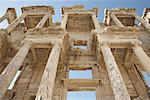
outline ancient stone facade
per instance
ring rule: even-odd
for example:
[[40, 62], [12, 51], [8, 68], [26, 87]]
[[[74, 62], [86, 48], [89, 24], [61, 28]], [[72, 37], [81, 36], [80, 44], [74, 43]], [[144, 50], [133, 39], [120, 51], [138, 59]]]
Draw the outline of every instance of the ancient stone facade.
[[[0, 29], [0, 100], [66, 100], [68, 90], [69, 91], [95, 91], [96, 96], [96, 100], [149, 100], [149, 88], [145, 82], [143, 72], [150, 73], [150, 22], [150, 8], [145, 9], [142, 17], [138, 16], [134, 8], [110, 9], [106, 9], [105, 12], [104, 22], [100, 23], [97, 18], [98, 14], [98, 9], [97, 7], [87, 10], [81, 5], [77, 5], [72, 7], [62, 7], [62, 20], [61, 24], [52, 22], [52, 15], [54, 15], [54, 8], [50, 6], [31, 6], [22, 8], [22, 15], [18, 17], [14, 8], [8, 8], [5, 15], [0, 18], [0, 23], [7, 18], [9, 25], [6, 29]], [[83, 71], [86, 70], [91, 70], [93, 78], [92, 79], [80, 78], [73, 79], [69, 78], [69, 70]], [[20, 70], [20, 74], [13, 88], [9, 88], [10, 85], [15, 76]], [[135, 22], [139, 20], [139, 23]]]

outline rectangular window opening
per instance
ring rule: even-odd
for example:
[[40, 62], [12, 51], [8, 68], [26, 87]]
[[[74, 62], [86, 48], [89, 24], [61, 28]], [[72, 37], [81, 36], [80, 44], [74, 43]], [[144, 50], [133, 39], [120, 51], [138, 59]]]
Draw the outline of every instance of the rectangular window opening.
[[79, 78], [77, 79], [81, 78], [84, 79], [82, 78], [86, 79], [84, 78], [90, 79], [94, 78], [92, 76], [92, 70], [70, 70], [69, 73], [69, 78], [73, 78], [75, 79]]
[[74, 48], [87, 49], [87, 41], [83, 40], [75, 40], [74, 43], [73, 49]]
[[96, 98], [95, 91], [69, 91], [67, 94], [67, 100], [96, 100]]
[[87, 46], [82, 46], [76, 45], [72, 47], [74, 48], [78, 48], [83, 49], [87, 49]]

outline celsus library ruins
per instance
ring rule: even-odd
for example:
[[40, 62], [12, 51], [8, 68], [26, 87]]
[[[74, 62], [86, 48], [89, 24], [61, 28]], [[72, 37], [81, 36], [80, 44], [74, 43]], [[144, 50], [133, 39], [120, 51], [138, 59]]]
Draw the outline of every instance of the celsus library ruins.
[[[96, 100], [150, 100], [150, 88], [144, 78], [144, 73], [150, 73], [150, 8], [143, 9], [143, 15], [139, 16], [136, 12], [136, 8], [118, 8], [106, 9], [99, 13], [104, 13], [103, 23], [98, 21], [98, 14], [99, 10], [98, 7], [87, 9], [82, 5], [76, 5], [72, 6], [64, 6], [60, 9], [62, 16], [62, 21], [54, 23], [52, 16], [56, 13], [53, 6], [26, 6], [21, 8], [22, 14], [18, 17], [14, 8], [8, 8], [4, 14], [0, 18], [0, 22], [7, 20], [9, 24], [8, 27], [0, 29], [0, 100], [67, 100], [67, 93], [71, 91], [95, 91]], [[92, 78], [69, 78], [70, 71], [80, 71], [81, 73], [88, 70], [91, 71]], [[15, 78], [18, 75], [13, 85], [10, 85]]]

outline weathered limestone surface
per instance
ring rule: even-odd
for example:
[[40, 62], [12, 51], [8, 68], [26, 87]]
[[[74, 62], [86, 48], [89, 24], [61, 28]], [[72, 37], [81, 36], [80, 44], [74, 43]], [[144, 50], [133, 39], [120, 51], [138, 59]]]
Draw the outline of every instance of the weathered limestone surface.
[[[150, 35], [148, 30], [150, 29], [149, 19], [150, 9], [147, 7], [143, 14], [143, 18], [137, 15], [134, 8], [124, 8], [106, 9], [104, 19], [104, 23], [99, 22], [98, 18], [98, 10], [97, 6], [87, 11], [82, 4], [69, 7], [62, 7], [62, 21], [54, 23], [52, 20], [52, 15], [54, 15], [54, 8], [51, 6], [33, 6], [21, 7], [22, 15], [18, 19], [14, 8], [8, 8], [4, 16], [0, 17], [0, 22], [7, 19], [9, 26], [5, 29], [0, 29], [0, 100], [66, 100], [68, 91], [95, 91], [96, 100], [149, 100], [149, 86], [145, 83], [147, 82], [144, 78], [143, 71], [150, 73], [150, 41]], [[81, 78], [79, 74], [75, 80], [70, 75], [71, 70], [78, 71], [82, 71], [91, 70], [92, 79], [85, 78]], [[19, 69], [20, 73], [21, 72], [12, 89], [7, 89]], [[140, 24], [139, 26], [135, 25], [135, 18], [146, 28], [143, 28]], [[135, 44], [142, 42], [144, 44]]]
[[106, 45], [108, 44], [105, 45], [105, 43], [102, 47], [101, 45], [101, 49], [104, 59], [108, 73], [109, 77], [112, 87], [113, 92], [116, 100], [131, 100], [128, 92], [123, 79], [120, 72], [116, 62], [110, 48]]
[[64, 14], [63, 17], [62, 22], [60, 26], [64, 29], [66, 29], [67, 20], [68, 18], [68, 14]]
[[100, 29], [100, 26], [95, 14], [92, 14], [92, 18], [94, 23], [95, 29]]
[[6, 13], [7, 15], [7, 19], [9, 24], [14, 21], [17, 17], [16, 12], [14, 8], [8, 8]]
[[11, 32], [15, 29], [13, 28], [17, 28], [15, 27], [28, 15], [26, 14], [22, 14], [19, 18], [15, 19], [6, 29], [9, 34]]
[[150, 58], [138, 44], [134, 44], [136, 45], [132, 46], [133, 51], [138, 59], [139, 61], [142, 65], [146, 71], [150, 73]]
[[39, 88], [37, 93], [36, 98], [35, 100], [42, 100], [40, 99], [47, 100], [51, 100], [52, 96], [52, 93], [54, 85], [56, 75], [59, 59], [59, 58], [61, 50], [61, 46], [58, 44], [54, 44], [53, 48], [52, 46], [52, 51], [50, 53], [45, 69], [44, 73], [41, 80]]
[[7, 14], [4, 14], [4, 15], [0, 17], [0, 22], [1, 22], [7, 18]]
[[138, 15], [134, 15], [134, 16], [137, 20], [141, 22], [141, 23], [146, 29], [150, 30], [150, 24], [143, 19], [139, 16]]
[[31, 42], [26, 42], [20, 49], [12, 59], [6, 67], [3, 72], [0, 76], [0, 95], [1, 93], [0, 98], [2, 98], [2, 97], [5, 93], [7, 90], [7, 89], [15, 75], [17, 71], [18, 71], [26, 57], [28, 53], [31, 46]]
[[37, 28], [42, 28], [47, 20], [50, 16], [49, 12], [48, 14], [45, 14], [45, 15], [42, 19], [38, 24], [36, 27]]
[[115, 15], [114, 13], [111, 13], [110, 16], [112, 20], [116, 23], [116, 25], [124, 28], [124, 26]]

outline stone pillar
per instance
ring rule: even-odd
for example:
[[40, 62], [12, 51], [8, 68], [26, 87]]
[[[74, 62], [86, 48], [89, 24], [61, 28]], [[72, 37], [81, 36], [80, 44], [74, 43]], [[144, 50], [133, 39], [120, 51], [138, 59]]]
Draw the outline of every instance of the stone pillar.
[[38, 89], [37, 96], [36, 94], [36, 99], [34, 100], [50, 100], [52, 99], [52, 95], [54, 86], [55, 80], [57, 69], [58, 64], [60, 55], [61, 49], [60, 45], [56, 44], [55, 44], [52, 49], [47, 62], [43, 75], [41, 80], [40, 85]]
[[8, 8], [7, 11], [7, 19], [9, 24], [14, 21], [17, 17], [16, 12], [14, 8]]
[[87, 44], [87, 49], [90, 50], [91, 50], [92, 46], [92, 39], [90, 39], [92, 38], [88, 39]]
[[0, 76], [0, 100], [1, 100], [2, 96], [4, 95], [8, 88], [8, 87], [13, 79], [17, 71], [18, 71], [22, 64], [28, 53], [32, 43], [30, 42], [26, 42], [19, 50], [9, 63], [4, 70]]
[[53, 26], [52, 15], [50, 15], [49, 18], [49, 25], [52, 26]]
[[135, 14], [133, 16], [139, 21], [140, 21], [143, 26], [150, 31], [150, 24], [144, 20], [144, 19], [139, 16]]
[[28, 14], [25, 13], [23, 14], [18, 18], [13, 21], [6, 29], [8, 33], [9, 33], [14, 30], [17, 26]]
[[61, 26], [63, 29], [66, 29], [67, 22], [68, 18], [68, 14], [64, 14], [63, 17], [62, 21]]
[[107, 44], [105, 44], [101, 46], [101, 51], [103, 55], [105, 64], [106, 64], [106, 68], [108, 72], [109, 77], [112, 89], [114, 94], [115, 100], [131, 100], [130, 97], [130, 96], [126, 87], [123, 79], [120, 72], [114, 57], [112, 53], [110, 48], [109, 48]]
[[45, 24], [49, 17], [51, 16], [49, 12], [48, 14], [45, 14], [43, 18], [41, 20], [37, 25], [36, 28], [42, 28]]
[[146, 15], [145, 20], [148, 24], [150, 20], [150, 13], [149, 11]]
[[139, 61], [142, 65], [146, 71], [150, 73], [150, 58], [149, 57], [144, 51], [138, 44], [134, 44], [132, 47], [132, 49], [134, 53], [135, 54]]
[[96, 16], [96, 14], [92, 14], [92, 16], [91, 14], [94, 25], [95, 29], [101, 29], [99, 22]]
[[4, 21], [7, 17], [7, 14], [6, 14], [1, 17], [0, 18], [0, 22]]
[[117, 26], [125, 28], [124, 27], [124, 26], [116, 16], [114, 13], [110, 13], [110, 16], [111, 18]]

